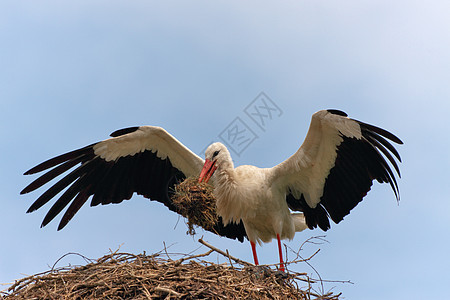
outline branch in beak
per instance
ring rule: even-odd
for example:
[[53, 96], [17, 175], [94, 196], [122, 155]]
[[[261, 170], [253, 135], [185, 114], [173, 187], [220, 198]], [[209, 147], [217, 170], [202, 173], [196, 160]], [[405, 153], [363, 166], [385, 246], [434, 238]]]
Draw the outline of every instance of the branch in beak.
[[216, 162], [217, 161], [211, 161], [208, 159], [206, 159], [198, 180], [199, 183], [203, 181], [204, 180], [206, 184], [217, 168], [217, 166], [215, 166]]

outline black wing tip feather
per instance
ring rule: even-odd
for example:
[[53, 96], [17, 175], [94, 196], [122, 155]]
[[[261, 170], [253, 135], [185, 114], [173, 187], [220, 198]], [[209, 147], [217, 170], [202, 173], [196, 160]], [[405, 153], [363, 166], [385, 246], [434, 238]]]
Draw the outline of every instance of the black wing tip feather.
[[62, 163], [75, 158], [86, 153], [87, 152], [89, 152], [96, 143], [94, 143], [87, 146], [68, 152], [57, 156], [47, 160], [39, 164], [25, 172], [24, 175], [30, 175], [38, 173], [51, 168]]
[[359, 124], [362, 130], [362, 131], [366, 130], [379, 135], [390, 140], [391, 141], [396, 143], [400, 145], [404, 144], [402, 140], [398, 137], [392, 133], [382, 128], [369, 124], [357, 120], [353, 120], [355, 121]]
[[26, 212], [27, 213], [31, 213], [35, 211], [37, 209], [33, 209], [31, 205]]
[[380, 149], [383, 153], [389, 160], [392, 164], [401, 178], [400, 172], [398, 167], [394, 159], [390, 156], [389, 152], [393, 154], [397, 158], [400, 163], [403, 162], [400, 155], [393, 145], [391, 145], [387, 139], [400, 145], [403, 145], [403, 141], [392, 133], [386, 130], [376, 126], [357, 121], [361, 128], [362, 134], [372, 146], [376, 149]]
[[115, 131], [110, 134], [111, 137], [116, 137], [131, 133], [135, 132], [136, 131], [141, 127], [139, 126], [133, 126], [135, 127], [131, 127], [120, 129]]
[[340, 110], [336, 109], [327, 109], [327, 110], [329, 113], [345, 117], [348, 117], [347, 113], [344, 112]]

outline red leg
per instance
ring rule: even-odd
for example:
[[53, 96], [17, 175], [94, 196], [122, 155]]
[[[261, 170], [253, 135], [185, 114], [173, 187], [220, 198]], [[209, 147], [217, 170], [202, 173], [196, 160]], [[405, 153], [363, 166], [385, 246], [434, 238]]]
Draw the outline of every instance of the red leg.
[[254, 242], [252, 241], [250, 241], [252, 249], [253, 256], [255, 264], [255, 265], [259, 265], [259, 264], [256, 252], [256, 246]]
[[280, 264], [280, 271], [285, 272], [284, 261], [283, 263], [282, 253], [281, 242], [279, 234], [277, 234], [278, 248], [279, 252]]

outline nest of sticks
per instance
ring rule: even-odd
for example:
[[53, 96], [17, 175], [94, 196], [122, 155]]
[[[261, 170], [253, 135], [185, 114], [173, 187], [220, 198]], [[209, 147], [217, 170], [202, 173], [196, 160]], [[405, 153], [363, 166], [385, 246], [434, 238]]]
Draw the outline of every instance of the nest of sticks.
[[[220, 250], [199, 239], [201, 243], [211, 248], [208, 252], [197, 255], [185, 256], [176, 260], [171, 259], [169, 255], [162, 252], [151, 255], [141, 254], [137, 255], [126, 253], [113, 252], [95, 261], [89, 260], [85, 266], [54, 268], [48, 271], [18, 280], [6, 291], [0, 293], [0, 299], [181, 299], [324, 299], [337, 300], [340, 295], [327, 294], [321, 295], [315, 294], [311, 288], [312, 282], [305, 273], [284, 273], [272, 270], [267, 267], [255, 267], [248, 263], [232, 257]], [[230, 264], [215, 264], [201, 260], [215, 251], [228, 257]], [[301, 283], [307, 288], [300, 288]], [[231, 260], [235, 261], [234, 265]]]
[[218, 221], [218, 216], [216, 212], [216, 200], [213, 193], [213, 187], [209, 184], [203, 182], [199, 183], [198, 178], [192, 177], [188, 177], [187, 179], [175, 186], [171, 199], [178, 212], [187, 219], [188, 231], [189, 235], [194, 235], [195, 233], [194, 225], [199, 226], [206, 230], [214, 232], [214, 227]]

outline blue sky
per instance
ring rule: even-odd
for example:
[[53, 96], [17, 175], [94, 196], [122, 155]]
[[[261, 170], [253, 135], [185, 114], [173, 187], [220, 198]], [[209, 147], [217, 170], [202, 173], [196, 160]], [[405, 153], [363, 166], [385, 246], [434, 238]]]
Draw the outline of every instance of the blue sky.
[[[195, 238], [186, 235], [185, 223], [162, 205], [137, 196], [119, 205], [90, 208], [84, 206], [64, 230], [56, 232], [57, 220], [40, 230], [40, 224], [49, 206], [31, 214], [24, 213], [40, 193], [19, 196], [20, 190], [36, 177], [22, 176], [24, 171], [46, 159], [105, 138], [114, 130], [135, 125], [161, 125], [197, 153], [213, 140], [237, 117], [253, 129], [258, 137], [239, 155], [233, 154], [235, 163], [270, 167], [281, 162], [297, 150], [306, 135], [311, 115], [319, 109], [336, 108], [346, 111], [351, 117], [380, 126], [397, 134], [406, 144], [397, 148], [402, 156], [399, 206], [388, 185], [375, 184], [368, 196], [340, 223], [326, 233], [327, 244], [306, 246], [301, 255], [308, 256], [319, 248], [320, 252], [310, 262], [325, 280], [351, 280], [354, 284], [325, 283], [325, 290], [342, 291], [346, 299], [432, 299], [440, 297], [448, 283], [450, 236], [448, 167], [450, 163], [449, 147], [450, 77], [450, 5], [448, 1], [286, 1], [281, 4], [267, 1], [160, 1], [2, 1], [0, 5], [0, 126], [2, 142], [0, 161], [0, 212], [0, 283], [8, 283], [25, 275], [45, 271], [67, 252], [76, 252], [95, 259], [121, 246], [121, 250], [136, 253], [161, 251], [165, 242], [172, 252], [189, 252], [200, 246], [195, 240], [200, 237], [242, 259], [252, 261], [250, 246], [200, 231]], [[283, 111], [261, 130], [243, 111], [262, 91]], [[261, 263], [277, 262], [276, 242], [258, 248]], [[308, 237], [324, 235], [320, 230], [298, 233], [293, 241], [285, 241], [286, 245], [296, 250]], [[316, 276], [307, 264], [298, 264], [292, 269]], [[84, 263], [73, 255], [62, 260], [60, 265]]]

